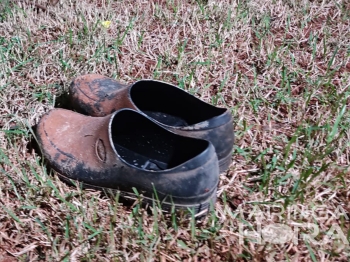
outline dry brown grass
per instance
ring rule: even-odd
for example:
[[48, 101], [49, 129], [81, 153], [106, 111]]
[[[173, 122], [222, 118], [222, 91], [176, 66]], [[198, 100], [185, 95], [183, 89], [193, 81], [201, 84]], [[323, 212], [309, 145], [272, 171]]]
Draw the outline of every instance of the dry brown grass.
[[[350, 178], [348, 169], [350, 158], [349, 144], [350, 70], [350, 4], [346, 1], [200, 1], [159, 0], [155, 1], [61, 1], [56, 4], [43, 1], [4, 1], [0, 1], [0, 145], [0, 261], [199, 261], [349, 261], [350, 248], [342, 242], [325, 238], [332, 225], [338, 225], [349, 241], [350, 212], [349, 197]], [[45, 168], [37, 154], [28, 146], [32, 137], [32, 128], [46, 111], [64, 104], [64, 95], [73, 77], [88, 73], [100, 73], [129, 83], [142, 78], [155, 78], [176, 84], [206, 101], [230, 108], [235, 118], [237, 139], [231, 169], [221, 176], [216, 209], [205, 220], [200, 222], [163, 218], [160, 213], [146, 214], [137, 204], [132, 208], [120, 205], [113, 196], [107, 197], [98, 192], [81, 190], [64, 184]], [[282, 243], [275, 243], [264, 234], [261, 243], [257, 243], [258, 237], [242, 238], [242, 230], [258, 230], [259, 225], [266, 229], [274, 223], [286, 225], [298, 236], [296, 242], [290, 239]], [[302, 233], [314, 233], [308, 222], [318, 226], [319, 232], [313, 241], [302, 238]], [[348, 217], [336, 216], [339, 206]], [[110, 28], [104, 28], [100, 22], [111, 20]], [[287, 210], [288, 206], [297, 210], [295, 217]], [[303, 213], [295, 207], [309, 211], [313, 210], [313, 215]], [[274, 239], [279, 239], [289, 231], [283, 230]]]

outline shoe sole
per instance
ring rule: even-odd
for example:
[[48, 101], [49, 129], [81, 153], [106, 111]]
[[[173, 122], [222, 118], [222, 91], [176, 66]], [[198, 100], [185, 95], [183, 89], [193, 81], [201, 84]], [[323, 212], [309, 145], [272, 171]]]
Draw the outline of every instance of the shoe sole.
[[[181, 212], [189, 212], [190, 209], [191, 211], [190, 215], [193, 212], [195, 218], [199, 219], [207, 215], [210, 210], [212, 205], [214, 206], [216, 201], [217, 195], [217, 189], [216, 187], [206, 200], [201, 202], [202, 203], [188, 205], [171, 203], [166, 201], [167, 199], [163, 200], [160, 204], [163, 211], [169, 214], [174, 206], [176, 213]], [[83, 188], [88, 189], [93, 189], [101, 191], [105, 193], [111, 192], [115, 193], [119, 193], [120, 196], [126, 200], [135, 202], [136, 201], [141, 201], [143, 206], [152, 206], [155, 200], [155, 199], [143, 196], [137, 196], [136, 194], [115, 189], [96, 186], [88, 184], [83, 182], [79, 182]], [[74, 185], [73, 180], [61, 174], [57, 173], [58, 177], [67, 184]]]

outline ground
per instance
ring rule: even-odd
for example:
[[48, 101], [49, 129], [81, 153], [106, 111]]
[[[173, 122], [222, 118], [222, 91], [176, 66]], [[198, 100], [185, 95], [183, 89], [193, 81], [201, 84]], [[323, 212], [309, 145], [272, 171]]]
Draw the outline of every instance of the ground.
[[[283, 261], [348, 261], [350, 254], [349, 150], [350, 98], [350, 3], [344, 0], [324, 1], [287, 1], [269, 0], [225, 1], [203, 0], [191, 1], [169, 0], [145, 1], [138, 0], [110, 1], [49, 1], [1, 0], [0, 8], [0, 261]], [[184, 217], [166, 216], [155, 207], [153, 213], [146, 213], [137, 202], [131, 207], [120, 203], [118, 196], [70, 186], [60, 181], [53, 171], [49, 170], [32, 146], [33, 128], [43, 114], [55, 107], [65, 107], [68, 87], [73, 78], [86, 73], [100, 73], [128, 84], [147, 77], [175, 84], [207, 102], [230, 109], [234, 118], [236, 140], [232, 155], [233, 162], [229, 170], [221, 175], [216, 205], [204, 220], [198, 221]]]

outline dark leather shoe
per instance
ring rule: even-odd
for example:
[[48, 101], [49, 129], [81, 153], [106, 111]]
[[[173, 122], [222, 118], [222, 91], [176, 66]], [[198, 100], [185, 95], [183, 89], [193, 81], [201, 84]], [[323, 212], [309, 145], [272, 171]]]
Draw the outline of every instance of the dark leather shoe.
[[130, 85], [124, 85], [113, 79], [101, 75], [91, 74], [78, 77], [74, 79], [70, 87], [70, 98], [72, 108], [81, 113], [93, 116], [104, 116], [122, 108], [131, 108], [142, 112], [155, 120], [164, 127], [180, 135], [208, 140], [214, 145], [219, 160], [220, 172], [226, 171], [231, 162], [231, 152], [233, 147], [234, 139], [233, 120], [230, 112], [226, 109], [216, 107], [204, 102], [179, 88], [170, 84], [153, 80], [142, 80]]
[[136, 111], [129, 109], [123, 109], [104, 117], [95, 117], [85, 116], [78, 113], [63, 109], [54, 109], [42, 117], [38, 124], [36, 131], [38, 141], [44, 156], [55, 170], [59, 172], [59, 176], [65, 180], [73, 179], [82, 182], [85, 187], [118, 190], [124, 198], [138, 199], [134, 193], [133, 188], [137, 189], [138, 193], [142, 195], [145, 202], [151, 202], [156, 192], [164, 210], [169, 210], [174, 203], [176, 209], [182, 209], [193, 208], [197, 217], [208, 212], [209, 204], [215, 202], [218, 182], [219, 172], [218, 160], [213, 146], [208, 141], [186, 137], [175, 134], [160, 126], [151, 119]]

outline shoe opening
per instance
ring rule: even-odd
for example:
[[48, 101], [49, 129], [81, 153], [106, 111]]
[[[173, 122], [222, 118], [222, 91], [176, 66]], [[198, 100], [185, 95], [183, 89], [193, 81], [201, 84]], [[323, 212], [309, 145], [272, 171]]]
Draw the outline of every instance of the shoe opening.
[[113, 144], [119, 156], [129, 164], [142, 169], [151, 170], [155, 171], [169, 169], [178, 166], [200, 154], [209, 147], [208, 141], [179, 136], [174, 134], [158, 125], [139, 113], [129, 110], [124, 110], [117, 113], [113, 118], [111, 128]]
[[151, 117], [164, 124], [171, 126], [184, 126], [193, 125], [207, 120], [220, 115], [226, 111], [226, 109], [216, 107], [204, 102], [199, 99], [176, 87], [165, 83], [149, 80], [143, 80], [134, 84], [131, 88], [130, 95], [132, 100], [137, 107], [139, 109]]

